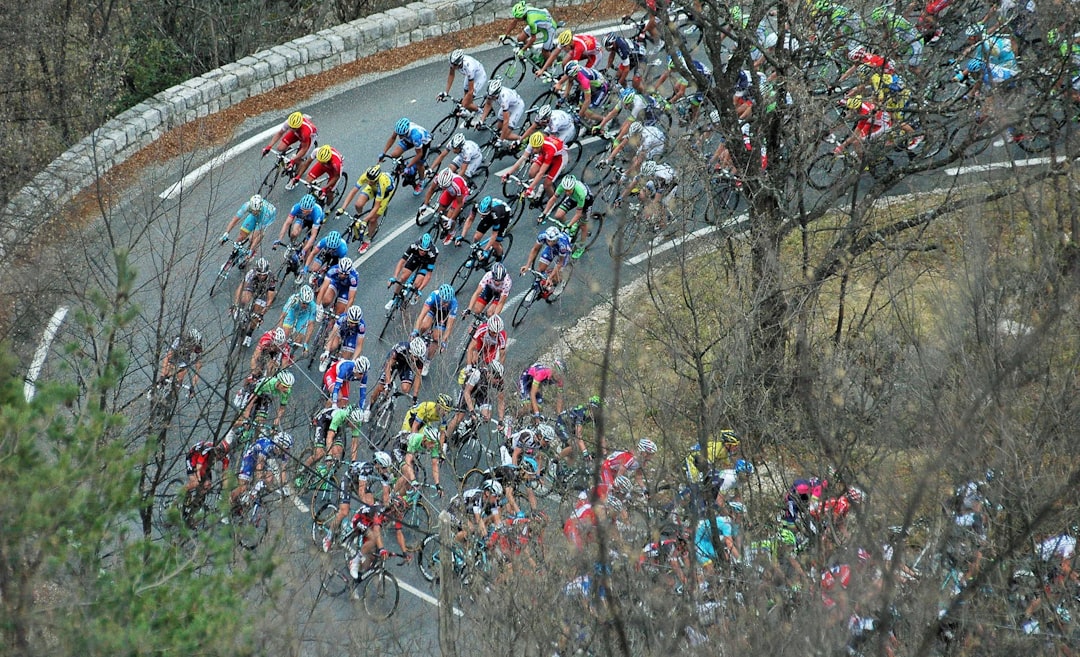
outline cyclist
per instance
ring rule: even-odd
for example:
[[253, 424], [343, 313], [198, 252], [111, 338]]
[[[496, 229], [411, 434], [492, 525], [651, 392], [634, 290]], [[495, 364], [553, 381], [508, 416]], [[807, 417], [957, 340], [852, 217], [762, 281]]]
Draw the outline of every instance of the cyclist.
[[[283, 483], [284, 472], [280, 467], [280, 461], [286, 459], [293, 443], [291, 435], [282, 431], [277, 431], [271, 436], [262, 436], [246, 447], [241, 457], [237, 487], [230, 493], [230, 501], [235, 512], [238, 498], [246, 492], [249, 483], [254, 478], [269, 483], [273, 479], [264, 473], [268, 466], [272, 474], [277, 474], [283, 495], [290, 496], [291, 490]], [[222, 521], [228, 523], [227, 518]]]
[[[661, 75], [654, 84], [653, 89], [659, 88], [671, 77], [673, 92], [667, 101], [673, 104], [688, 94], [694, 110], [688, 121], [691, 125], [696, 122], [697, 110], [704, 98], [705, 89], [712, 86], [713, 82], [712, 73], [705, 64], [695, 59], [691, 59], [689, 65], [681, 53], [676, 53], [676, 57], [669, 57], [667, 69]], [[694, 79], [693, 85], [684, 75], [683, 71], [684, 66]], [[702, 81], [706, 84], [703, 89], [697, 85]]]
[[[503, 417], [505, 410], [505, 384], [503, 363], [494, 360], [483, 367], [469, 366], [465, 367], [459, 380], [462, 386], [458, 401], [458, 410], [448, 423], [446, 432], [448, 436], [453, 436], [459, 423], [464, 419], [467, 413], [477, 412], [484, 422], [490, 421], [495, 410], [495, 417]], [[493, 409], [493, 402], [497, 402], [497, 408]]]
[[[438, 170], [443, 161], [449, 153], [453, 152], [454, 156], [446, 168], [463, 177], [468, 183], [483, 164], [483, 156], [478, 145], [473, 141], [468, 139], [461, 133], [455, 133], [447, 143], [447, 148], [441, 151], [432, 164], [432, 170]], [[438, 186], [437, 181], [433, 181], [428, 187], [422, 204], [427, 205]]]
[[327, 235], [319, 240], [308, 254], [302, 272], [297, 276], [298, 281], [302, 281], [312, 269], [321, 274], [347, 255], [348, 248], [338, 231], [330, 231]]
[[846, 109], [849, 117], [854, 117], [856, 121], [854, 128], [849, 135], [833, 149], [833, 154], [840, 157], [850, 145], [855, 145], [859, 151], [865, 141], [878, 138], [886, 134], [893, 126], [892, 114], [879, 107], [874, 103], [866, 101], [859, 94], [840, 101], [841, 108]]
[[527, 160], [532, 159], [527, 175], [525, 194], [531, 197], [542, 189], [549, 196], [554, 194], [553, 184], [556, 177], [560, 174], [565, 161], [565, 146], [563, 141], [557, 137], [536, 132], [529, 137], [528, 146], [519, 158], [507, 171], [501, 178], [505, 182], [509, 177], [510, 173], [517, 170]]
[[542, 285], [543, 298], [547, 299], [560, 282], [560, 270], [569, 263], [571, 252], [571, 240], [567, 233], [551, 225], [539, 234], [526, 260], [520, 271], [522, 275], [535, 265], [535, 270], [547, 274], [547, 279]]
[[512, 18], [523, 20], [525, 24], [519, 38], [519, 53], [523, 53], [537, 42], [541, 43], [541, 50], [545, 59], [554, 48], [556, 43], [556, 34], [557, 22], [548, 10], [527, 5], [523, 0], [519, 0], [511, 9]]
[[639, 93], [645, 93], [641, 75], [641, 63], [644, 58], [645, 54], [643, 45], [631, 41], [614, 33], [609, 33], [604, 40], [604, 47], [609, 53], [606, 67], [609, 71], [618, 59], [616, 83], [623, 88], [627, 87], [627, 78], [630, 78], [630, 86]]
[[448, 510], [455, 522], [455, 540], [463, 544], [468, 534], [480, 537], [486, 537], [502, 523], [499, 506], [504, 492], [503, 486], [497, 481], [490, 479], [483, 481], [482, 489], [469, 489], [451, 499]]
[[[328, 459], [341, 460], [344, 454], [345, 444], [349, 437], [348, 432], [359, 429], [366, 420], [365, 412], [358, 407], [349, 406], [344, 408], [330, 408], [320, 409], [311, 419], [314, 429], [313, 452], [304, 462], [304, 467], [310, 469], [314, 464], [328, 455]], [[351, 441], [351, 460], [355, 461], [358, 451], [359, 439]]]
[[[251, 254], [257, 253], [262, 239], [264, 230], [276, 219], [276, 207], [260, 195], [255, 194], [239, 208], [228, 224], [226, 230], [220, 238], [220, 243], [223, 244], [229, 240], [230, 233], [240, 223], [240, 230], [237, 242], [241, 244], [247, 244], [250, 236], [249, 250]], [[246, 259], [237, 264], [242, 267], [246, 264]]]
[[[349, 204], [356, 198], [354, 207], [356, 219], [366, 226], [365, 232], [360, 236], [361, 242], [357, 252], [363, 255], [370, 247], [371, 243], [378, 231], [379, 222], [384, 215], [396, 190], [394, 179], [377, 164], [368, 169], [356, 182], [353, 188], [349, 190], [341, 205], [335, 213], [339, 216], [344, 214]], [[374, 199], [374, 203], [370, 211], [361, 219], [360, 215], [370, 199]]]
[[203, 347], [203, 337], [200, 331], [190, 326], [185, 332], [174, 339], [163, 358], [158, 372], [157, 385], [161, 385], [174, 380], [177, 385], [182, 384], [188, 370], [193, 370], [188, 388], [190, 396], [194, 396], [195, 387], [199, 379], [199, 371], [202, 365], [201, 358]]
[[412, 149], [414, 153], [411, 160], [405, 165], [402, 178], [408, 185], [411, 180], [414, 196], [419, 196], [422, 191], [422, 184], [426, 171], [426, 159], [429, 152], [432, 136], [430, 132], [418, 124], [413, 123], [407, 117], [402, 117], [395, 124], [394, 129], [387, 141], [379, 158], [380, 163], [388, 157], [397, 158], [403, 155], [407, 151]]
[[601, 484], [597, 487], [600, 497], [606, 497], [608, 491], [618, 477], [623, 476], [633, 476], [640, 488], [644, 489], [644, 477], [642, 468], [657, 451], [657, 446], [655, 442], [647, 438], [641, 438], [638, 443], [636, 454], [630, 451], [616, 450], [606, 457], [601, 464], [600, 471]]
[[333, 266], [327, 272], [317, 296], [319, 308], [319, 314], [318, 321], [322, 321], [325, 312], [332, 308], [334, 315], [337, 316], [344, 312], [347, 307], [354, 305], [359, 279], [357, 271], [351, 258], [343, 257]]
[[728, 516], [718, 515], [712, 518], [704, 518], [699, 521], [695, 530], [694, 539], [695, 552], [698, 564], [703, 568], [710, 568], [714, 562], [718, 560], [719, 548], [721, 544], [731, 559], [735, 562], [739, 561], [740, 557], [738, 549], [733, 538], [736, 534], [736, 527]]
[[880, 5], [872, 10], [868, 18], [868, 24], [885, 28], [893, 39], [894, 45], [900, 54], [906, 54], [908, 58], [907, 65], [914, 75], [918, 75], [924, 59], [922, 53], [924, 44], [922, 35], [917, 28], [902, 15], [892, 10], [886, 5]]
[[[438, 255], [438, 250], [430, 233], [424, 233], [418, 240], [409, 245], [395, 267], [393, 277], [388, 280], [388, 288], [394, 284], [403, 285], [415, 272], [414, 287], [418, 293], [422, 291], [428, 282], [435, 268]], [[388, 310], [392, 308], [393, 298], [385, 305]]]
[[269, 143], [262, 151], [262, 156], [266, 156], [277, 145], [276, 153], [280, 154], [285, 153], [292, 144], [298, 142], [298, 148], [287, 166], [290, 171], [295, 171], [297, 166], [306, 156], [310, 148], [314, 145], [317, 134], [317, 129], [311, 118], [299, 111], [295, 111], [290, 114]]
[[632, 89], [624, 89], [619, 92], [619, 101], [603, 118], [593, 131], [601, 131], [625, 109], [629, 114], [616, 134], [615, 139], [620, 141], [624, 139], [634, 123], [639, 122], [647, 126], [657, 125], [664, 111], [657, 100], [651, 95], [637, 93]]
[[503, 247], [504, 233], [512, 217], [512, 210], [506, 202], [487, 195], [478, 202], [474, 204], [469, 214], [462, 224], [461, 229], [455, 239], [455, 245], [460, 245], [475, 219], [479, 218], [475, 231], [472, 235], [471, 244], [479, 244], [487, 232], [491, 230], [491, 237], [487, 243], [488, 248], [481, 254], [480, 261], [487, 261], [489, 256], [497, 262], [501, 262], [504, 254]]
[[601, 398], [597, 395], [592, 395], [585, 404], [578, 404], [558, 415], [556, 422], [563, 446], [559, 453], [559, 459], [567, 459], [572, 455], [574, 446], [571, 442], [570, 432], [572, 429], [574, 441], [583, 458], [591, 460], [591, 455], [586, 446], [583, 437], [584, 424], [594, 423], [596, 409], [601, 408]]
[[634, 121], [628, 130], [626, 139], [618, 143], [612, 150], [607, 159], [608, 163], [614, 162], [618, 154], [628, 145], [637, 150], [627, 170], [629, 174], [635, 173], [642, 162], [646, 160], [655, 160], [660, 158], [666, 148], [666, 135], [659, 125], [646, 126], [642, 121]]
[[183, 496], [177, 501], [184, 502], [189, 492], [198, 488], [204, 493], [210, 490], [213, 484], [213, 464], [220, 462], [223, 479], [227, 473], [229, 464], [228, 447], [224, 442], [216, 444], [212, 441], [199, 441], [190, 448], [185, 460], [187, 480], [184, 486]]
[[314, 246], [321, 226], [325, 218], [325, 214], [314, 195], [306, 194], [292, 208], [287, 219], [283, 224], [278, 237], [272, 246], [271, 250], [275, 250], [280, 245], [285, 246], [284, 240], [287, 230], [291, 241], [297, 240], [305, 228], [310, 232], [301, 249], [300, 258]]
[[598, 41], [594, 36], [587, 34], [575, 34], [569, 29], [565, 29], [557, 34], [557, 46], [548, 57], [544, 64], [536, 73], [537, 77], [542, 76], [543, 72], [553, 64], [560, 54], [565, 53], [562, 63], [564, 68], [571, 62], [583, 63], [587, 67], [591, 68], [595, 66], [599, 58], [600, 48]]
[[257, 382], [242, 412], [237, 418], [225, 435], [224, 440], [226, 447], [230, 449], [236, 438], [236, 428], [249, 419], [262, 419], [268, 416], [270, 408], [276, 399], [278, 406], [277, 412], [272, 424], [275, 428], [279, 426], [290, 397], [295, 378], [291, 372], [286, 370]]
[[248, 382], [254, 382], [265, 376], [273, 376], [278, 370], [288, 367], [292, 362], [289, 342], [283, 329], [276, 327], [265, 332], [259, 339], [253, 351], [250, 363], [251, 372], [248, 378]]
[[433, 427], [437, 429], [444, 429], [448, 423], [447, 415], [453, 407], [453, 400], [446, 393], [441, 393], [432, 401], [422, 402], [411, 407], [407, 412], [401, 430], [402, 434], [418, 433], [425, 427]]
[[330, 362], [332, 355], [344, 359], [351, 359], [354, 353], [361, 353], [366, 332], [366, 328], [361, 307], [353, 305], [338, 318], [330, 332], [323, 352], [320, 358], [320, 372], [325, 372]]
[[417, 319], [412, 333], [412, 337], [428, 335], [428, 344], [427, 359], [422, 371], [423, 377], [428, 375], [430, 363], [437, 349], [442, 352], [445, 348], [457, 316], [458, 305], [453, 287], [445, 283], [429, 295]]
[[486, 93], [479, 121], [482, 124], [497, 105], [496, 120], [493, 127], [501, 140], [508, 141], [516, 141], [521, 139], [520, 135], [515, 132], [521, 127], [526, 108], [526, 103], [515, 89], [505, 86], [500, 78], [496, 77], [488, 82]]
[[415, 474], [414, 463], [421, 453], [426, 452], [430, 455], [432, 475], [437, 493], [441, 498], [443, 491], [440, 483], [439, 464], [443, 458], [440, 431], [438, 427], [429, 425], [424, 427], [421, 431], [405, 434], [394, 454], [399, 463], [399, 468], [402, 476], [395, 483], [394, 492], [403, 496], [407, 484], [415, 487], [419, 485]]
[[700, 485], [715, 478], [719, 473], [734, 467], [735, 463], [734, 455], [739, 450], [740, 440], [732, 429], [723, 429], [714, 437], [709, 439], [704, 450], [699, 443], [692, 446], [685, 460], [685, 469], [689, 483], [693, 486]]
[[488, 81], [488, 76], [483, 65], [473, 57], [464, 53], [463, 49], [456, 49], [451, 52], [449, 59], [449, 69], [445, 91], [437, 96], [438, 101], [447, 100], [450, 96], [450, 91], [457, 73], [460, 69], [464, 77], [462, 91], [463, 96], [460, 102], [462, 107], [475, 113], [479, 110], [473, 99], [483, 90]]
[[556, 403], [556, 415], [561, 414], [563, 409], [564, 364], [556, 358], [550, 365], [537, 361], [524, 370], [519, 378], [518, 391], [520, 396], [522, 413], [529, 413], [535, 416], [540, 415], [544, 400], [543, 395], [543, 387], [555, 385], [557, 390]]
[[[551, 441], [555, 439], [555, 432], [551, 425], [542, 422], [533, 427], [523, 428], [513, 433], [509, 438], [509, 447], [511, 451], [511, 462], [521, 471], [522, 456], [526, 454], [533, 455], [547, 448]], [[532, 486], [526, 485], [526, 494], [530, 507], [534, 512], [539, 510]], [[535, 472], [533, 476], [540, 476], [542, 472]]]
[[[372, 461], [363, 462], [354, 459], [350, 464], [340, 482], [338, 512], [330, 522], [323, 524], [324, 535], [322, 543], [323, 551], [328, 552], [332, 544], [335, 528], [341, 526], [342, 521], [348, 516], [353, 495], [364, 505], [371, 506], [377, 504], [370, 487], [376, 483], [380, 484], [382, 491], [380, 504], [384, 507], [390, 503], [389, 492], [393, 484], [394, 478], [390, 471], [391, 459], [389, 454], [380, 451], [374, 453]], [[407, 552], [402, 540], [398, 541], [403, 553]]]
[[676, 170], [668, 164], [658, 163], [652, 160], [646, 160], [641, 164], [638, 174], [627, 185], [624, 191], [616, 201], [618, 203], [626, 193], [631, 193], [635, 190], [644, 207], [643, 216], [652, 218], [657, 229], [663, 229], [667, 223], [667, 219], [671, 214], [669, 205], [678, 187], [678, 176]]
[[360, 538], [360, 549], [349, 561], [349, 574], [355, 580], [359, 580], [361, 572], [366, 571], [374, 562], [372, 556], [377, 549], [379, 559], [385, 559], [389, 554], [384, 548], [381, 532], [382, 526], [386, 521], [385, 510], [379, 505], [365, 505], [360, 506], [351, 519], [352, 532]]
[[288, 339], [292, 342], [300, 342], [305, 353], [308, 349], [312, 334], [316, 325], [317, 309], [314, 292], [310, 286], [303, 285], [298, 292], [292, 294], [286, 302], [277, 326], [284, 330]]
[[476, 366], [484, 366], [496, 361], [504, 364], [506, 359], [507, 337], [503, 321], [498, 313], [487, 317], [487, 321], [479, 325], [470, 339], [466, 350], [465, 361], [467, 365]]
[[542, 105], [536, 109], [531, 125], [522, 133], [522, 139], [527, 139], [535, 132], [541, 132], [546, 135], [556, 136], [563, 144], [571, 144], [577, 139], [578, 131], [576, 118], [569, 113], [560, 109], [553, 109], [548, 105]]
[[972, 55], [966, 66], [955, 78], [959, 81], [971, 75], [978, 76], [973, 86], [973, 92], [977, 92], [984, 86], [988, 87], [1010, 80], [1019, 73], [1019, 65], [1010, 38], [1002, 33], [987, 33], [981, 24], [970, 27], [966, 33], [970, 44], [966, 52]]
[[384, 362], [379, 379], [374, 388], [370, 397], [370, 408], [376, 407], [381, 396], [387, 386], [393, 387], [393, 381], [395, 376], [399, 377], [401, 384], [400, 392], [405, 395], [410, 395], [415, 405], [420, 387], [420, 381], [415, 379], [422, 369], [427, 352], [427, 343], [421, 338], [417, 337], [410, 340], [399, 342], [390, 349]]
[[334, 194], [334, 189], [343, 171], [343, 157], [339, 151], [329, 145], [325, 144], [316, 149], [314, 157], [315, 163], [308, 172], [308, 166], [312, 158], [307, 158], [300, 166], [297, 173], [286, 185], [287, 190], [294, 188], [307, 170], [306, 183], [313, 183], [323, 175], [328, 176], [325, 184], [318, 190], [317, 195], [325, 207], [333, 206]]
[[563, 98], [572, 98], [573, 83], [577, 84], [581, 91], [579, 109], [578, 113], [580, 117], [596, 122], [601, 121], [603, 117], [599, 112], [604, 106], [608, 96], [610, 85], [602, 73], [593, 68], [582, 65], [575, 61], [571, 61], [565, 67], [564, 74], [555, 88], [564, 88]]
[[[361, 409], [365, 407], [368, 369], [370, 369], [370, 360], [364, 356], [359, 356], [353, 360], [338, 359], [327, 370], [323, 378], [323, 391], [327, 397], [327, 408], [341, 408], [347, 404], [350, 398], [350, 382], [355, 381], [359, 382], [359, 395], [356, 407]], [[361, 420], [366, 421], [370, 413], [366, 411], [361, 411]]]
[[436, 179], [436, 184], [442, 190], [438, 199], [438, 207], [439, 221], [445, 222], [446, 226], [444, 245], [448, 245], [454, 240], [456, 220], [462, 209], [465, 201], [471, 191], [465, 178], [449, 168], [443, 168], [439, 173]]
[[574, 260], [580, 258], [584, 253], [589, 231], [588, 216], [594, 201], [593, 195], [589, 187], [572, 174], [567, 174], [562, 180], [555, 195], [550, 198], [543, 210], [539, 223], [546, 221], [554, 210], [554, 219], [563, 223], [569, 210], [574, 208], [574, 214], [569, 221], [564, 224], [569, 232], [575, 224], [579, 227], [573, 240], [576, 244], [571, 256]]
[[512, 285], [512, 280], [506, 269], [500, 262], [495, 262], [481, 279], [467, 305], [469, 312], [477, 316], [485, 314], [489, 317], [502, 312], [509, 298]]
[[242, 343], [244, 347], [251, 346], [251, 334], [261, 323], [267, 309], [271, 307], [276, 296], [277, 277], [270, 271], [270, 264], [266, 258], [261, 257], [256, 260], [253, 268], [248, 271], [238, 285], [234, 294], [233, 307], [233, 319], [240, 319], [240, 309], [251, 307], [251, 315], [246, 318], [247, 322]]

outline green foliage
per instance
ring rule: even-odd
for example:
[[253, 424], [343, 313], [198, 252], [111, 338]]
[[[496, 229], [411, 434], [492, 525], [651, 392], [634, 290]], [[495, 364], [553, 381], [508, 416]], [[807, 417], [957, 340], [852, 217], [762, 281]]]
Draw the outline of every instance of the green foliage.
[[135, 38], [131, 44], [129, 57], [124, 76], [124, 94], [117, 99], [115, 108], [117, 112], [132, 106], [149, 97], [184, 81], [193, 75], [192, 58], [180, 48], [177, 42], [152, 35], [142, 35]]

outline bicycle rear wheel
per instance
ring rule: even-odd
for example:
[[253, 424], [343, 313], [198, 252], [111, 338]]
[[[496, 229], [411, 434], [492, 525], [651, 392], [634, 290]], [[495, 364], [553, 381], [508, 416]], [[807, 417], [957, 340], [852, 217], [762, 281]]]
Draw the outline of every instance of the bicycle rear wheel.
[[284, 171], [283, 165], [279, 162], [275, 162], [271, 169], [264, 177], [259, 187], [258, 193], [265, 198], [269, 196]]
[[511, 88], [515, 88], [521, 83], [524, 78], [527, 66], [524, 60], [511, 56], [498, 63], [492, 71], [490, 80], [496, 77], [501, 77], [503, 81], [503, 85]]
[[362, 594], [364, 607], [369, 616], [376, 620], [386, 620], [395, 612], [399, 599], [399, 585], [395, 576], [384, 570], [380, 570], [366, 580]]
[[431, 143], [432, 147], [439, 149], [443, 149], [450, 138], [454, 134], [458, 131], [459, 123], [459, 117], [452, 115], [448, 115], [438, 122], [431, 131], [432, 138]]
[[479, 464], [484, 447], [474, 432], [469, 438], [456, 448], [457, 452], [453, 462], [455, 472], [468, 472], [475, 468]]
[[585, 249], [588, 250], [597, 240], [603, 228], [605, 215], [601, 213], [595, 213], [588, 218], [589, 226], [589, 233], [585, 245]]
[[421, 499], [407, 508], [401, 520], [403, 534], [406, 547], [409, 551], [417, 550], [429, 533], [431, 512], [425, 501]]
[[814, 189], [823, 191], [832, 187], [850, 172], [850, 162], [847, 157], [836, 155], [831, 152], [824, 152], [812, 161], [807, 171], [807, 183]]

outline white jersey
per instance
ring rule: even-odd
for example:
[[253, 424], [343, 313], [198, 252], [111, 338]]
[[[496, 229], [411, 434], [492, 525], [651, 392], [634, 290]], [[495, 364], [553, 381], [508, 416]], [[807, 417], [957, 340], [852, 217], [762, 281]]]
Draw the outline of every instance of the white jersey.
[[468, 91], [469, 82], [475, 83], [474, 88], [477, 95], [485, 93], [488, 80], [488, 76], [485, 69], [481, 63], [471, 56], [465, 55], [462, 60], [461, 71], [464, 75], [463, 88], [463, 93]]
[[657, 126], [643, 126], [641, 133], [641, 141], [640, 152], [648, 159], [654, 159], [659, 156], [663, 152], [666, 142], [666, 137], [662, 129]]
[[452, 161], [458, 172], [467, 178], [473, 176], [482, 164], [483, 156], [479, 146], [473, 141], [467, 139], [462, 146], [461, 152], [455, 155]]
[[515, 129], [520, 127], [525, 112], [526, 106], [525, 102], [515, 89], [503, 86], [494, 102], [498, 104], [497, 115], [497, 119], [502, 120], [504, 112], [509, 114], [508, 120], [510, 128]]
[[495, 282], [491, 272], [486, 272], [479, 284], [481, 290], [490, 289], [496, 292], [503, 297], [508, 298], [509, 296], [512, 284], [511, 276], [506, 275], [501, 283]]
[[573, 117], [566, 111], [556, 109], [551, 111], [548, 125], [545, 130], [548, 134], [556, 135], [565, 144], [572, 142], [576, 137], [576, 126]]

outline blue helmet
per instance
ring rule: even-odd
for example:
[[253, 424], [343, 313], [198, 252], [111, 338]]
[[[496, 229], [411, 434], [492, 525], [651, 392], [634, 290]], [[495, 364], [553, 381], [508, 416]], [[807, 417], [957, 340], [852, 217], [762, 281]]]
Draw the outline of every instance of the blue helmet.
[[438, 290], [438, 295], [441, 301], [448, 302], [455, 297], [455, 293], [454, 289], [451, 285], [443, 283]]
[[428, 250], [432, 247], [432, 243], [433, 239], [430, 233], [424, 233], [421, 237], [419, 242], [420, 248], [424, 250]]
[[400, 118], [395, 125], [395, 133], [400, 136], [406, 135], [409, 131], [411, 124], [410, 120], [405, 117]]
[[300, 199], [299, 205], [300, 209], [304, 211], [308, 211], [312, 210], [316, 207], [317, 203], [317, 199], [312, 194], [308, 194]]
[[743, 459], [738, 459], [735, 464], [735, 469], [737, 473], [744, 474], [753, 474], [755, 470], [753, 464]]
[[339, 231], [332, 231], [327, 234], [325, 238], [325, 246], [329, 249], [336, 249], [340, 246], [341, 242], [341, 237]]
[[636, 94], [633, 88], [627, 87], [620, 91], [619, 94], [620, 102], [625, 105], [631, 104], [636, 95]]

